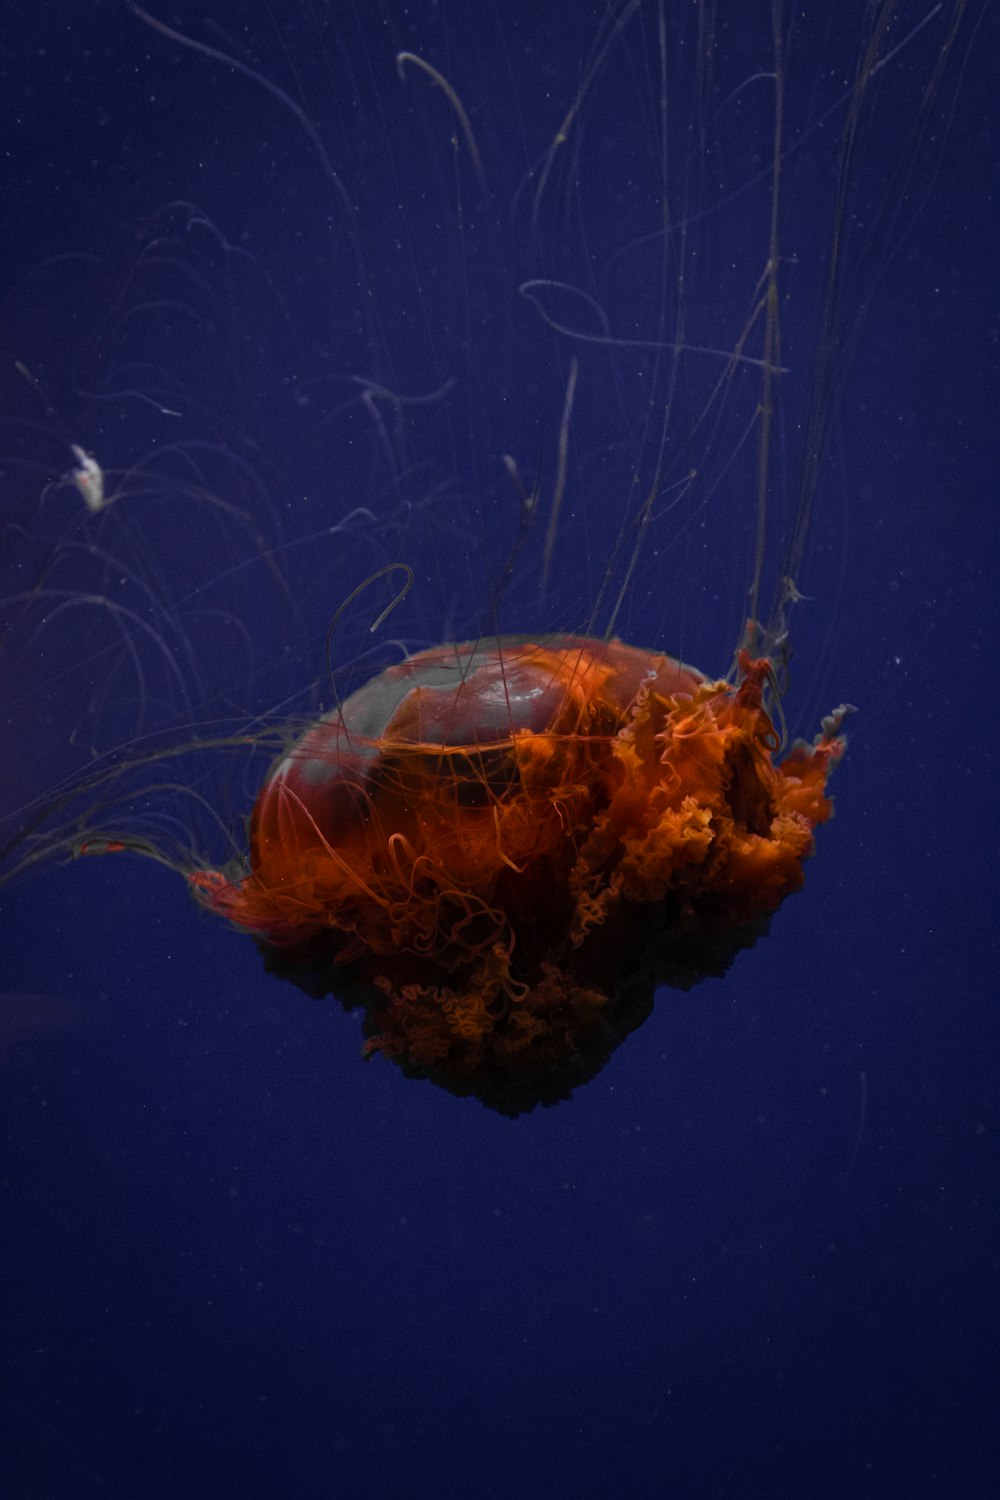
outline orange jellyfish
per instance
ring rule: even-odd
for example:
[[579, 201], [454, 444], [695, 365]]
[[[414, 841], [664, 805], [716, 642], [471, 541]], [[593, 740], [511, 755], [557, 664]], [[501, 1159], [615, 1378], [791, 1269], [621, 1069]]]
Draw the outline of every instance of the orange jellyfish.
[[501, 638], [425, 650], [380, 673], [306, 731], [273, 768], [257, 799], [250, 830], [250, 874], [201, 871], [190, 878], [203, 903], [258, 938], [268, 967], [315, 997], [333, 994], [349, 1007], [364, 1006], [365, 1051], [510, 1115], [560, 1099], [599, 1070], [621, 1040], [646, 1018], [658, 983], [686, 989], [708, 975], [723, 975], [736, 951], [754, 943], [785, 896], [799, 888], [816, 827], [830, 816], [826, 778], [843, 750], [838, 710], [813, 746], [796, 745], [784, 759], [764, 701], [773, 667], [742, 652], [738, 685], [714, 680], [667, 656], [613, 641], [559, 636]]

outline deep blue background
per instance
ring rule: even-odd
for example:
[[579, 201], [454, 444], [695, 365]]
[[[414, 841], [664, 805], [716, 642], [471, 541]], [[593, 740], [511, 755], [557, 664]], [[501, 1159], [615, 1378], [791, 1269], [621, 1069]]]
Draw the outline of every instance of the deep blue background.
[[[2, 890], [0, 1492], [11, 1500], [200, 1496], [541, 1496], [992, 1497], [1000, 1494], [996, 1425], [998, 1228], [996, 855], [997, 395], [995, 7], [972, 9], [899, 200], [892, 178], [944, 20], [936, 15], [881, 76], [843, 223], [850, 247], [844, 338], [868, 312], [827, 436], [788, 713], [800, 733], [842, 697], [861, 708], [808, 885], [725, 980], [672, 996], [574, 1101], [511, 1123], [359, 1058], [357, 1021], [265, 978], [251, 944], [198, 914], [172, 870], [133, 859], [82, 860]], [[387, 630], [417, 645], [483, 629], [586, 625], [627, 500], [619, 497], [628, 461], [651, 465], [642, 391], [665, 388], [648, 352], [611, 359], [552, 336], [515, 290], [530, 275], [597, 289], [620, 344], [674, 326], [657, 297], [655, 130], [656, 11], [648, 6], [603, 59], [583, 114], [586, 149], [559, 165], [534, 225], [526, 183], [601, 47], [599, 6], [433, 8], [180, 5], [162, 17], [276, 81], [316, 123], [354, 215], [289, 109], [245, 77], [167, 42], [115, 3], [46, 4], [2, 24], [4, 588], [61, 588], [133, 605], [150, 630], [91, 605], [14, 631], [4, 687], [5, 812], [125, 736], [264, 709], [323, 680], [323, 633], [335, 608], [375, 566], [399, 556], [415, 567], [415, 587]], [[742, 329], [766, 252], [769, 111], [767, 6], [721, 15], [715, 93], [697, 100], [692, 36], [671, 60], [671, 105], [709, 133], [670, 146], [692, 175], [668, 186], [693, 226], [688, 339], [729, 350]], [[741, 468], [741, 392], [732, 389], [719, 424], [694, 422], [720, 366], [689, 361], [665, 486], [698, 467], [701, 490], [665, 492], [619, 627], [724, 672], [742, 617], [754, 504]], [[860, 7], [845, 6], [836, 26], [797, 33], [788, 61], [790, 128], [782, 234], [789, 393], [774, 473], [796, 505], [795, 452], [830, 236], [830, 194]], [[532, 533], [495, 608], [490, 593], [516, 530], [499, 453], [548, 478], [571, 351], [582, 359], [573, 476], [545, 597]], [[152, 493], [88, 522], [68, 489], [44, 489], [69, 467], [68, 440], [92, 448], [130, 496], [147, 470]], [[393, 71], [401, 48], [429, 57], [462, 94], [482, 155], [484, 188], [431, 81]], [[232, 819], [252, 799], [253, 767], [204, 771], [180, 770]], [[399, 411], [359, 403], [358, 375], [433, 401]], [[360, 656], [369, 616], [342, 624], [343, 660]], [[149, 668], [141, 691], [121, 641], [128, 635]], [[207, 819], [184, 804], [184, 836], [202, 838]], [[18, 358], [44, 386], [48, 407], [12, 368]], [[329, 536], [356, 504], [372, 514]]]

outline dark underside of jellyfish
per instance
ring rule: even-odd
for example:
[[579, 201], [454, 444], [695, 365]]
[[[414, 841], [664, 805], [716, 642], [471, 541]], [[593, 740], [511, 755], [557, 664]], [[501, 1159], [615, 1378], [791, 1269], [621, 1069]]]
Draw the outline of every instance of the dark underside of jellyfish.
[[[510, 1117], [571, 1098], [573, 1090], [597, 1075], [623, 1040], [649, 1017], [658, 986], [688, 990], [705, 978], [723, 978], [737, 953], [768, 933], [769, 916], [740, 928], [688, 930], [677, 903], [661, 903], [652, 908], [623, 900], [605, 926], [562, 959], [560, 995], [546, 1004], [538, 1042], [529, 1049], [520, 1044], [523, 1030], [515, 1003], [502, 996], [487, 1002], [489, 1041], [472, 1062], [465, 1047], [452, 1047], [435, 1059], [422, 1052], [418, 1061], [407, 1048], [390, 1044], [385, 1032], [386, 996], [376, 983], [365, 977], [363, 966], [344, 965], [335, 958], [335, 946], [324, 936], [291, 951], [257, 939], [266, 972], [293, 983], [312, 999], [336, 998], [348, 1012], [364, 1009], [365, 1056], [388, 1055], [408, 1078], [426, 1078], [458, 1097], [474, 1096], [489, 1108]], [[537, 964], [512, 973], [511, 984], [535, 994], [543, 971]]]

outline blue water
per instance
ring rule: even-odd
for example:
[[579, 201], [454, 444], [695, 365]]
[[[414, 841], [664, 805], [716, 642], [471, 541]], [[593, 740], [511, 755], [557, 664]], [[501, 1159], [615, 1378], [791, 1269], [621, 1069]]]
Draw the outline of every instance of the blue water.
[[[850, 353], [821, 401], [824, 462], [794, 628], [790, 729], [807, 734], [843, 698], [860, 709], [806, 886], [725, 979], [659, 997], [652, 1017], [573, 1100], [511, 1122], [359, 1056], [359, 1020], [265, 976], [253, 944], [197, 911], [173, 870], [128, 855], [52, 864], [0, 890], [2, 1112], [0, 1492], [7, 1500], [210, 1497], [765, 1497], [769, 1500], [987, 1500], [1000, 1494], [997, 1442], [997, 829], [996, 204], [990, 199], [999, 18], [990, 4], [970, 8], [903, 185], [895, 174], [950, 12], [905, 6], [863, 120], [843, 222], [850, 257], [839, 332]], [[325, 679], [324, 632], [340, 602], [384, 560], [407, 560], [415, 586], [381, 633], [417, 646], [490, 628], [580, 628], [601, 589], [617, 528], [637, 514], [621, 485], [633, 438], [647, 484], [655, 459], [642, 393], [667, 390], [639, 343], [676, 326], [676, 262], [658, 291], [657, 10], [645, 5], [608, 44], [602, 7], [412, 8], [177, 4], [161, 18], [275, 83], [288, 98], [147, 28], [124, 5], [40, 3], [2, 38], [5, 590], [58, 585], [115, 599], [152, 626], [85, 605], [22, 632], [3, 698], [5, 812], [140, 732], [199, 735], [218, 717], [256, 714]], [[738, 390], [698, 425], [721, 365], [708, 357], [671, 396], [680, 433], [617, 628], [724, 673], [742, 621], [756, 503]], [[766, 255], [770, 113], [768, 6], [720, 15], [714, 92], [700, 105], [669, 13], [669, 95], [727, 145], [720, 157], [672, 137], [670, 159], [697, 167], [667, 193], [690, 219], [689, 341], [729, 351], [747, 320]], [[777, 514], [766, 570], [772, 587], [799, 492], [796, 463], [830, 242], [831, 197], [860, 7], [785, 37], [790, 138], [782, 210], [783, 409], [772, 452]], [[518, 552], [495, 609], [491, 597], [516, 533], [502, 452], [550, 489], [572, 354], [581, 360], [570, 482], [543, 599], [540, 560], [547, 517]], [[613, 326], [618, 358], [548, 329], [515, 289], [539, 271], [591, 291]], [[231, 829], [250, 808], [257, 769], [206, 754], [144, 779], [202, 788]], [[83, 443], [132, 495], [148, 468], [154, 497], [87, 523], [70, 486], [68, 442]], [[550, 142], [582, 82], [581, 154], [560, 153], [534, 225], [529, 204]], [[338, 625], [332, 654], [359, 678], [382, 596]], [[482, 162], [480, 183], [459, 118], [428, 74], [394, 72], [401, 49], [426, 57], [460, 94]], [[211, 818], [178, 792], [178, 838], [212, 841]], [[558, 319], [600, 336], [601, 316], [568, 293]], [[358, 376], [431, 401], [362, 403]], [[357, 529], [327, 533], [362, 504]], [[163, 476], [185, 470], [180, 504]]]

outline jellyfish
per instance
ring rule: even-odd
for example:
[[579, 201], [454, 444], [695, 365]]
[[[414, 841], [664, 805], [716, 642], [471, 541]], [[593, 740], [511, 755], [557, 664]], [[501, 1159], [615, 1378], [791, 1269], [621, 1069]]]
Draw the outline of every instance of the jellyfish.
[[[18, 357], [5, 450], [34, 500], [26, 520], [7, 530], [1, 637], [10, 710], [42, 726], [4, 790], [4, 856], [13, 876], [73, 855], [144, 854], [179, 871], [201, 907], [257, 940], [268, 971], [362, 1013], [363, 1052], [510, 1115], [569, 1096], [649, 1014], [655, 992], [722, 975], [803, 881], [816, 830], [831, 814], [826, 779], [843, 754], [844, 695], [822, 557], [842, 551], [828, 458], [864, 312], [904, 234], [899, 209], [944, 117], [964, 7], [856, 6], [836, 39], [779, 5], [675, 15], [652, 0], [580, 9], [569, 30], [533, 13], [502, 36], [452, 16], [453, 33], [394, 9], [347, 36], [320, 7], [287, 34], [282, 62], [253, 24], [240, 47], [133, 7], [135, 42], [214, 82], [220, 178], [208, 196], [154, 201], [121, 254], [59, 258], [28, 272], [26, 300], [74, 306], [74, 359]], [[227, 205], [224, 187], [251, 140], [260, 177], [252, 204]], [[796, 676], [793, 649], [809, 683], [802, 740], [784, 732]], [[496, 64], [514, 37], [526, 71]]]
[[843, 749], [838, 712], [812, 747], [801, 745], [775, 764], [776, 735], [762, 700], [773, 669], [768, 660], [741, 655], [739, 686], [711, 681], [675, 660], [619, 642], [557, 636], [536, 640], [502, 638], [424, 650], [375, 676], [306, 732], [268, 776], [251, 820], [249, 874], [195, 873], [191, 882], [209, 907], [257, 936], [268, 966], [316, 997], [331, 993], [366, 1010], [367, 1054], [381, 1053], [408, 1071], [510, 1114], [564, 1097], [599, 1069], [621, 1039], [647, 1016], [658, 983], [685, 989], [708, 975], [723, 974], [736, 951], [759, 937], [780, 901], [799, 886], [815, 827], [829, 816], [825, 777]]

